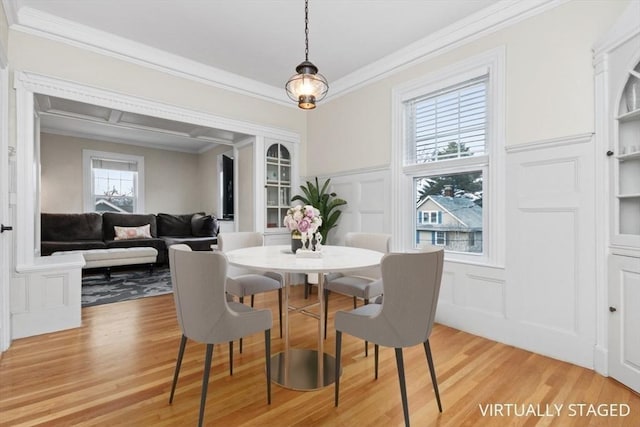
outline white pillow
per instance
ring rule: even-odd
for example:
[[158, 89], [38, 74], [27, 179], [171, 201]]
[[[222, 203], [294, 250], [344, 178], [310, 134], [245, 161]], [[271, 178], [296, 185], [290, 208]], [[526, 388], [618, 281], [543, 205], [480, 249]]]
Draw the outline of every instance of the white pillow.
[[151, 238], [150, 229], [150, 223], [142, 226], [136, 227], [126, 227], [114, 226], [115, 232], [115, 240], [122, 240], [144, 238]]

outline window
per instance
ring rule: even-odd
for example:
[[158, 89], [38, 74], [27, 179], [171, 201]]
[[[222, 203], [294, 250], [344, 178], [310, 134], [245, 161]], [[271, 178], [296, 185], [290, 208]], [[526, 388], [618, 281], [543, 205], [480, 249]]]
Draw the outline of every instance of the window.
[[[483, 214], [482, 210], [483, 176], [482, 170], [463, 173], [414, 177], [414, 183], [418, 209], [438, 209], [436, 221], [424, 221], [416, 226], [416, 246], [429, 241], [428, 236], [432, 236], [431, 244], [444, 245], [447, 250], [468, 253], [482, 253], [482, 245]], [[439, 240], [435, 239], [436, 233], [444, 233], [448, 236]], [[479, 240], [475, 238], [477, 233]]]
[[441, 212], [441, 221], [429, 219], [416, 226], [416, 247], [426, 240], [420, 234], [426, 233], [432, 236], [432, 244], [445, 246], [447, 250], [468, 253], [482, 253], [482, 244], [469, 236], [475, 233], [482, 234], [483, 222], [482, 214], [483, 172], [476, 164], [459, 163], [458, 168], [466, 172], [451, 174], [440, 174], [440, 169], [446, 167], [449, 160], [481, 156], [485, 153], [487, 126], [487, 74], [404, 102], [407, 125], [406, 135], [408, 150], [405, 164], [414, 165], [430, 164], [426, 171], [431, 170], [433, 175], [414, 176], [417, 209], [424, 208], [437, 209]]
[[144, 213], [143, 198], [144, 157], [83, 150], [83, 160], [85, 172], [85, 212], [117, 212]]
[[441, 219], [441, 212], [433, 211], [421, 211], [420, 214], [420, 223], [425, 224], [436, 224], [440, 223]]
[[[429, 244], [444, 246], [448, 258], [478, 262], [480, 256], [486, 261], [500, 262], [500, 255], [490, 243], [489, 231], [494, 238], [502, 213], [497, 213], [495, 196], [503, 184], [496, 180], [490, 182], [487, 178], [500, 176], [502, 138], [504, 50], [500, 48], [394, 89], [394, 123], [393, 177], [399, 189], [398, 201], [394, 213], [403, 249]], [[407, 220], [410, 216], [414, 218], [410, 230]]]
[[405, 102], [408, 126], [407, 133], [408, 144], [411, 148], [408, 154], [407, 162], [416, 164], [460, 158], [475, 155], [484, 154], [485, 150], [487, 117], [486, 93], [488, 76], [484, 75], [455, 86], [446, 88]]

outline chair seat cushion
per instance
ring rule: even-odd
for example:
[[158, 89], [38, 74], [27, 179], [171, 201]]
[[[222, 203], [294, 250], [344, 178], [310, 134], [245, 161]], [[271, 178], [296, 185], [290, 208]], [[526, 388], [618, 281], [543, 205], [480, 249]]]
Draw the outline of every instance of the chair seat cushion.
[[258, 274], [248, 274], [227, 279], [227, 292], [228, 292], [239, 297], [280, 289], [282, 286], [280, 282], [270, 277]]
[[365, 299], [370, 299], [383, 293], [382, 283], [382, 279], [375, 280], [357, 276], [343, 276], [329, 282], [325, 285], [327, 290]]

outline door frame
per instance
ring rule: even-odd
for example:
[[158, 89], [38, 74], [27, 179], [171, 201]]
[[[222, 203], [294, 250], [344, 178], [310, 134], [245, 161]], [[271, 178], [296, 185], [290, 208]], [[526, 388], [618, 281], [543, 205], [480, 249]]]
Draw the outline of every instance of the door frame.
[[[12, 168], [9, 167], [10, 158], [8, 140], [8, 122], [9, 74], [5, 55], [0, 53], [0, 166], [0, 213], [0, 222], [5, 225], [13, 225], [9, 207], [9, 183]], [[13, 233], [1, 233], [0, 238], [0, 354], [10, 346], [11, 338], [10, 311], [10, 251]]]

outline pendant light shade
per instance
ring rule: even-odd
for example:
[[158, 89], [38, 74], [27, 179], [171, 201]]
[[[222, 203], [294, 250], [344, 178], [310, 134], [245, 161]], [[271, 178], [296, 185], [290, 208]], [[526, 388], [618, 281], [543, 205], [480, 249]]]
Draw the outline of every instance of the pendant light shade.
[[318, 68], [308, 60], [308, 0], [305, 0], [305, 60], [296, 67], [296, 74], [291, 77], [287, 82], [285, 86], [287, 94], [291, 99], [297, 102], [299, 107], [303, 109], [312, 109], [316, 107], [316, 102], [322, 100], [326, 95], [328, 91], [328, 84], [326, 79], [323, 75], [318, 73]]

